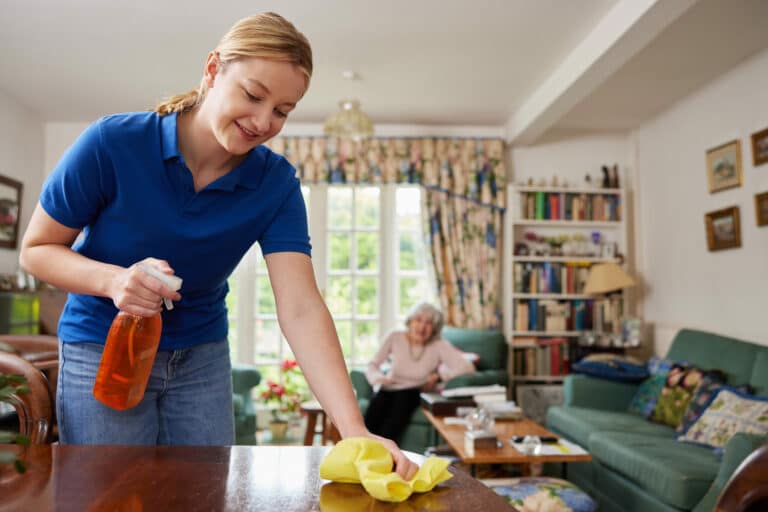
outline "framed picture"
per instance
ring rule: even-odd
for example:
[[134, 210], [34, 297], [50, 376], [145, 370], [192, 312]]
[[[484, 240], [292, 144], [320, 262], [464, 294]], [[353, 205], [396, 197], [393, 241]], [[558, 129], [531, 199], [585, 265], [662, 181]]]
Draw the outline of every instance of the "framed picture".
[[757, 226], [764, 226], [768, 225], [768, 191], [755, 195], [755, 202], [756, 216]]
[[742, 180], [741, 154], [740, 141], [735, 140], [707, 151], [706, 155], [707, 165], [707, 173], [710, 193], [712, 193], [732, 188], [741, 186]]
[[764, 129], [751, 135], [753, 158], [753, 165], [756, 166], [764, 164], [768, 162], [768, 128]]
[[15, 249], [17, 245], [22, 192], [22, 183], [4, 176], [0, 176], [0, 247]]
[[736, 206], [727, 208], [705, 214], [705, 219], [708, 247], [710, 251], [713, 251], [741, 247], [740, 230], [740, 219], [739, 208]]

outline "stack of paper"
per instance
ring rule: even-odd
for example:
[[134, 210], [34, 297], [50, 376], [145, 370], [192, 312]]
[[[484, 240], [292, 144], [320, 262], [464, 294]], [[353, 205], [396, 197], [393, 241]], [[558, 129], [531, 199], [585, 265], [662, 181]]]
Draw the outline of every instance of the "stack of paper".
[[478, 395], [506, 393], [506, 387], [497, 384], [484, 386], [471, 386], [448, 389], [442, 391], [441, 394], [444, 397], [469, 397]]
[[[585, 455], [589, 453], [580, 446], [561, 437], [557, 443], [542, 443], [540, 446], [540, 450], [533, 454], [537, 456], [560, 455]], [[518, 451], [524, 454], [523, 443], [515, 443], [510, 438], [509, 443]]]

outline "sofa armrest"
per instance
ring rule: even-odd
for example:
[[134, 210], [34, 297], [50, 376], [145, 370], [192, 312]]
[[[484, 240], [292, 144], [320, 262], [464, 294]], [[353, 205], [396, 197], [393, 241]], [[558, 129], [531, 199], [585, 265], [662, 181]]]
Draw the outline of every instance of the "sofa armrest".
[[701, 501], [697, 505], [693, 512], [701, 512], [714, 510], [718, 497], [733, 474], [739, 466], [751, 453], [762, 445], [768, 443], [768, 436], [764, 435], [737, 433], [728, 441], [724, 448], [723, 457], [717, 475], [710, 488]]
[[578, 374], [573, 374], [566, 377], [564, 381], [564, 405], [615, 411], [626, 411], [637, 389], [637, 384], [600, 379]]
[[359, 370], [350, 370], [350, 379], [358, 401], [371, 398], [373, 394], [373, 389], [366, 377], [364, 372]]
[[483, 386], [497, 384], [506, 386], [508, 378], [505, 370], [485, 370], [457, 376], [449, 380], [445, 384], [445, 389], [449, 389], [470, 386]]

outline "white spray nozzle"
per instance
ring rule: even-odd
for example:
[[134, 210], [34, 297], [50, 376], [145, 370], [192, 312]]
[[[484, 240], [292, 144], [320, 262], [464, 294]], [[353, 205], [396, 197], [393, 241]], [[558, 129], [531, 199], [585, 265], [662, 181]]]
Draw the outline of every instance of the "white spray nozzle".
[[[179, 290], [182, 285], [182, 279], [174, 275], [165, 274], [154, 267], [143, 263], [138, 265], [142, 271], [159, 280], [167, 287], [175, 291]], [[168, 310], [173, 310], [173, 304], [171, 300], [167, 298], [164, 298], [164, 304]]]

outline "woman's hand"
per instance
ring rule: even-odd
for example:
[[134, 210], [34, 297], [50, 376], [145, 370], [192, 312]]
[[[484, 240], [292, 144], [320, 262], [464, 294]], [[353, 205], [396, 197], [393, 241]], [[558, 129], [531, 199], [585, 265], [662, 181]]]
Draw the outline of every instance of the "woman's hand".
[[411, 479], [419, 468], [417, 464], [413, 462], [398, 448], [397, 444], [393, 441], [369, 432], [365, 437], [373, 439], [379, 442], [390, 452], [395, 464], [395, 470], [403, 479], [407, 481]]
[[151, 265], [165, 274], [173, 275], [174, 271], [166, 261], [153, 258], [147, 258], [118, 272], [110, 287], [110, 296], [118, 309], [130, 314], [147, 317], [152, 316], [160, 312], [163, 298], [168, 298], [175, 301], [182, 299], [180, 294], [168, 288], [160, 281], [142, 270], [138, 265], [143, 264]]
[[439, 381], [439, 376], [437, 372], [434, 372], [429, 375], [426, 382], [422, 386], [420, 391], [429, 392], [435, 389], [435, 387]]

